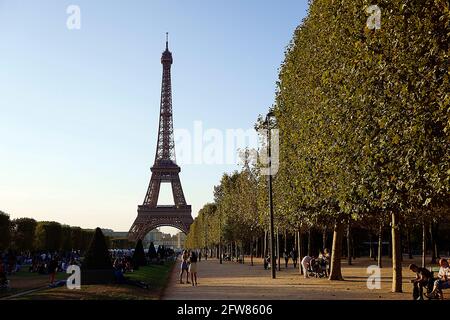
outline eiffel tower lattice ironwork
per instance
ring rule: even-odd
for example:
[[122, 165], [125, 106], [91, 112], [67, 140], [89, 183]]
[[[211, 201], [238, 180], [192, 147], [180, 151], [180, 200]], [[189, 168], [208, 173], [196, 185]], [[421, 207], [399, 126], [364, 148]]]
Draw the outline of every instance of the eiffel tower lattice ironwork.
[[[129, 239], [133, 241], [142, 240], [149, 231], [161, 226], [169, 226], [174, 227], [188, 234], [189, 228], [193, 221], [191, 214], [191, 206], [186, 203], [179, 176], [181, 169], [176, 163], [175, 154], [175, 148], [173, 130], [171, 73], [171, 66], [173, 62], [172, 54], [169, 50], [168, 45], [168, 39], [166, 39], [166, 49], [162, 55], [161, 62], [163, 67], [162, 80], [160, 112], [158, 138], [154, 165], [151, 169], [152, 174], [148, 189], [143, 204], [138, 207], [138, 215], [133, 224], [129, 232]], [[173, 206], [157, 206], [161, 183], [171, 183], [174, 202]]]

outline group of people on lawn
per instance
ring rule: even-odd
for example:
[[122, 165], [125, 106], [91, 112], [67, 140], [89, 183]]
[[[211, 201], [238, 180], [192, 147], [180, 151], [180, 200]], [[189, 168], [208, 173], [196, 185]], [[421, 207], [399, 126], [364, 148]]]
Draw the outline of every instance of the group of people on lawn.
[[23, 252], [17, 253], [13, 250], [9, 250], [4, 253], [0, 253], [0, 287], [7, 287], [8, 281], [7, 277], [22, 270], [25, 265], [28, 272], [37, 274], [48, 275], [50, 284], [55, 283], [55, 277], [57, 272], [65, 272], [69, 265], [79, 264], [80, 259], [80, 255], [79, 251], [57, 252], [37, 252], [39, 253]]

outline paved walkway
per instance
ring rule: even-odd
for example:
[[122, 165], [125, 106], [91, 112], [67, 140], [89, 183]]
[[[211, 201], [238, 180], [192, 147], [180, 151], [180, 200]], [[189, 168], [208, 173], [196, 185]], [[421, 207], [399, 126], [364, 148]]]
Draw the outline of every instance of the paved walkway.
[[[311, 299], [315, 300], [324, 299], [357, 299], [410, 300], [412, 295], [412, 288], [409, 281], [415, 276], [406, 269], [407, 261], [403, 270], [403, 287], [404, 293], [390, 293], [392, 274], [391, 268], [382, 268], [381, 290], [369, 290], [366, 283], [367, 279], [366, 270], [367, 266], [374, 263], [368, 259], [357, 259], [352, 266], [347, 266], [343, 260], [343, 275], [346, 281], [330, 281], [326, 279], [305, 279], [298, 274], [298, 269], [294, 269], [291, 263], [288, 269], [283, 268], [277, 274], [277, 279], [273, 280], [270, 276], [270, 270], [264, 270], [260, 259], [251, 267], [247, 261], [245, 265], [232, 262], [224, 262], [221, 266], [216, 259], [206, 261], [202, 260], [198, 265], [198, 287], [179, 283], [179, 266], [175, 267], [171, 275], [169, 283], [162, 298], [169, 300], [210, 300], [243, 299], [256, 300], [273, 299], [294, 300]], [[386, 259], [383, 263], [388, 267], [391, 263]]]

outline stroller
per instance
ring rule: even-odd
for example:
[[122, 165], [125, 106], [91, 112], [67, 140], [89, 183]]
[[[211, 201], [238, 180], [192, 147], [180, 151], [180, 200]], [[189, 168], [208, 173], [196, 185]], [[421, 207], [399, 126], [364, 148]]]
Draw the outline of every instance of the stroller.
[[322, 259], [319, 259], [313, 258], [310, 263], [308, 272], [310, 277], [320, 278], [324, 278], [327, 277], [326, 270], [326, 261]]

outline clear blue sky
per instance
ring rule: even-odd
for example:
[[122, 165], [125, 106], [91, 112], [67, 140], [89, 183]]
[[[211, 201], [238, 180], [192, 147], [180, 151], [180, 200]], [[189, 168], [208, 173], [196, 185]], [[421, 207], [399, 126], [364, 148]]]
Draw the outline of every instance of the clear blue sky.
[[[306, 13], [307, 0], [262, 1], [258, 0], [153, 0], [149, 1], [77, 0], [68, 1], [48, 0], [0, 0], [0, 209], [10, 214], [12, 218], [28, 216], [40, 220], [51, 220], [87, 228], [102, 227], [127, 232], [137, 214], [137, 205], [142, 203], [150, 177], [149, 169], [154, 159], [157, 132], [161, 79], [160, 55], [164, 48], [165, 32], [170, 32], [170, 48], [174, 56], [172, 71], [174, 127], [192, 130], [194, 121], [202, 121], [203, 127], [222, 130], [252, 127], [259, 113], [264, 113], [273, 102], [278, 69], [294, 30]], [[207, 202], [213, 199], [213, 186], [218, 183], [222, 173], [237, 168], [232, 165], [182, 165], [181, 180], [188, 203], [193, 204], [193, 216]], [[81, 8], [81, 30], [66, 29], [67, 8], [71, 3]]]

